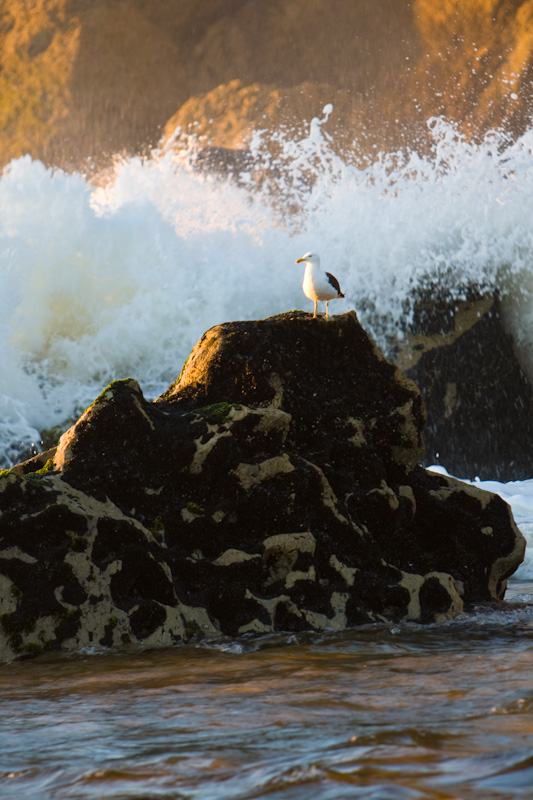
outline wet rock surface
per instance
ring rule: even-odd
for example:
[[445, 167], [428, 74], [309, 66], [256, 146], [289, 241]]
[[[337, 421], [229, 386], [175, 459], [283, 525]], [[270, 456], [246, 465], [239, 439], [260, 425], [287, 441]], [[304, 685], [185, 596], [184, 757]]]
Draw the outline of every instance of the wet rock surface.
[[470, 604], [503, 598], [507, 578], [523, 559], [524, 541], [501, 498], [419, 468], [425, 413], [418, 387], [381, 355], [353, 312], [329, 319], [293, 312], [261, 321], [227, 323], [207, 331], [193, 351], [176, 383], [154, 402], [147, 402], [135, 380], [117, 381], [107, 387], [51, 452], [2, 473], [0, 482], [0, 648], [3, 660], [54, 648], [114, 647], [131, 645], [164, 646], [201, 636], [261, 634], [265, 632], [336, 629], [383, 620], [433, 621], [452, 616]]
[[404, 351], [399, 353], [397, 362], [420, 388], [428, 416], [424, 434], [426, 452], [422, 461], [424, 465], [441, 464], [452, 474], [505, 481], [529, 479], [533, 471], [532, 443], [533, 439], [533, 386], [521, 366], [516, 354], [512, 338], [505, 328], [499, 298], [470, 286], [465, 299], [458, 301], [448, 296], [431, 295], [420, 299], [415, 309], [414, 321], [403, 344]]

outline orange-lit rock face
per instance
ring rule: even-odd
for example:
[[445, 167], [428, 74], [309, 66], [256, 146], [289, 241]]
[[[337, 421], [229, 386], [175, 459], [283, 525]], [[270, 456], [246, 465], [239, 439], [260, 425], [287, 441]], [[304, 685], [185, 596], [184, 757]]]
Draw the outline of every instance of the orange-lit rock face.
[[482, 134], [492, 127], [508, 127], [515, 133], [522, 132], [531, 110], [531, 62], [533, 46], [533, 2], [498, 2], [494, 0], [472, 0], [467, 3], [450, 0], [437, 4], [424, 0], [417, 0], [413, 5], [414, 21], [421, 35], [424, 54], [418, 64], [413, 92], [418, 98], [425, 114], [441, 114], [461, 124], [465, 133]]
[[70, 105], [70, 83], [73, 65], [78, 52], [80, 27], [76, 19], [68, 19], [65, 0], [58, 0], [54, 5], [41, 1], [28, 5], [14, 2], [2, 4], [0, 17], [0, 163], [4, 164], [11, 159], [27, 153], [45, 152], [58, 127], [68, 114]]
[[256, 129], [276, 130], [281, 124], [296, 132], [328, 103], [335, 105], [328, 130], [335, 135], [337, 148], [347, 150], [356, 138], [364, 149], [376, 144], [381, 150], [412, 143], [424, 130], [426, 118], [441, 113], [460, 123], [466, 133], [481, 134], [492, 126], [506, 124], [515, 132], [522, 132], [530, 113], [529, 85], [533, 30], [533, 2], [512, 0], [449, 0], [439, 4], [426, 0], [383, 0], [378, 4], [365, 0], [337, 0], [334, 7], [323, 0], [271, 0], [266, 5], [250, 0], [214, 0], [200, 5], [194, 0], [132, 0], [110, 4], [105, 0], [55, 0], [30, 4], [32, 8], [7, 0], [0, 15], [0, 121], [0, 163], [27, 152], [52, 164], [84, 166], [87, 158], [101, 159], [119, 152], [134, 153], [158, 142], [167, 123], [167, 131], [179, 124], [188, 133], [198, 133], [214, 146], [241, 147]]
[[201, 146], [234, 149], [248, 148], [255, 132], [261, 131], [265, 139], [280, 131], [290, 138], [300, 138], [309, 132], [309, 122], [315, 117], [323, 117], [323, 108], [331, 103], [334, 109], [333, 115], [325, 125], [324, 130], [335, 137], [335, 143], [338, 149], [345, 152], [354, 148], [354, 140], [365, 141], [366, 129], [373, 117], [368, 108], [365, 113], [363, 98], [347, 91], [334, 89], [330, 84], [307, 81], [294, 87], [278, 88], [273, 84], [255, 83], [244, 87], [238, 79], [202, 95], [191, 97], [168, 122], [164, 130], [163, 143], [173, 143], [176, 132], [178, 146], [188, 142], [191, 134]]
[[[330, 101], [338, 107], [337, 127], [348, 132], [368, 114], [367, 98], [378, 85], [380, 95], [396, 92], [407, 53], [412, 50], [412, 18], [407, 8], [391, 0], [381, 4], [377, 13], [374, 4], [340, 0], [334, 15], [328, 3], [273, 0], [266, 9], [249, 0], [213, 1], [200, 9], [194, 0], [158, 0], [149, 4], [140, 0], [112, 4], [99, 0], [89, 3], [56, 1], [28, 12], [6, 2], [3, 27], [10, 29], [12, 16], [17, 22], [3, 46], [2, 59], [4, 65], [11, 51], [18, 54], [10, 72], [5, 72], [0, 90], [7, 112], [16, 123], [11, 134], [4, 134], [0, 152], [3, 163], [24, 151], [58, 164], [81, 163], [87, 158], [118, 152], [135, 152], [157, 141], [166, 122], [179, 111], [179, 122], [197, 122], [202, 133], [207, 129], [215, 144], [232, 146], [258, 128], [272, 128], [281, 123], [308, 120]], [[25, 44], [24, 36], [46, 39], [50, 30], [55, 38], [41, 54]], [[14, 97], [15, 91], [39, 123], [23, 119]], [[36, 91], [36, 73], [43, 91]], [[58, 95], [52, 108], [49, 98]]]

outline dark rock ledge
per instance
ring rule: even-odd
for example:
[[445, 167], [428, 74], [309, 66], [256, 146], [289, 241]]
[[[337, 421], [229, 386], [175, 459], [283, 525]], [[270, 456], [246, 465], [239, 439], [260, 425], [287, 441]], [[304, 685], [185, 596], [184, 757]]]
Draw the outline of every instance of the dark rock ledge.
[[525, 543], [506, 504], [499, 497], [420, 468], [425, 411], [417, 386], [381, 355], [352, 312], [328, 319], [293, 312], [261, 321], [227, 323], [209, 330], [195, 347], [176, 383], [154, 402], [147, 402], [135, 380], [114, 381], [62, 437], [57, 448], [3, 473], [0, 479], [0, 653], [3, 661], [44, 650], [130, 645], [165, 646], [207, 635], [238, 636], [268, 632], [337, 629], [384, 620], [440, 621], [473, 604], [503, 599], [507, 578], [522, 561]]

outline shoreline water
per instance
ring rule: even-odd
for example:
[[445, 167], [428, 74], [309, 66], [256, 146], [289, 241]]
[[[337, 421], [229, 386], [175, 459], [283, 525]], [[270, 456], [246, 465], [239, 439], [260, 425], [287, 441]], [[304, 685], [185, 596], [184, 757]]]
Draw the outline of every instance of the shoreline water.
[[376, 797], [385, 800], [438, 800], [513, 800], [530, 796], [532, 752], [527, 736], [533, 716], [533, 700], [529, 678], [533, 664], [533, 583], [517, 584], [530, 598], [529, 605], [481, 610], [471, 617], [423, 627], [411, 624], [371, 626], [336, 633], [273, 635], [255, 643], [216, 641], [158, 651], [50, 656], [6, 665], [0, 669], [0, 731], [4, 745], [0, 762], [0, 797], [49, 800], [124, 800], [137, 797], [229, 799], [264, 798], [290, 800]]

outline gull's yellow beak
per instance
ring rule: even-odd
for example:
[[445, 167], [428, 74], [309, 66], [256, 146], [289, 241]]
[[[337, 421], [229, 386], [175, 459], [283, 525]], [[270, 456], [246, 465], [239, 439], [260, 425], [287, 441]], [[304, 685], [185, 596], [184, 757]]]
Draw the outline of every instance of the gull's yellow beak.
[[300, 263], [305, 261], [305, 258], [301, 258], [297, 259], [295, 263]]

